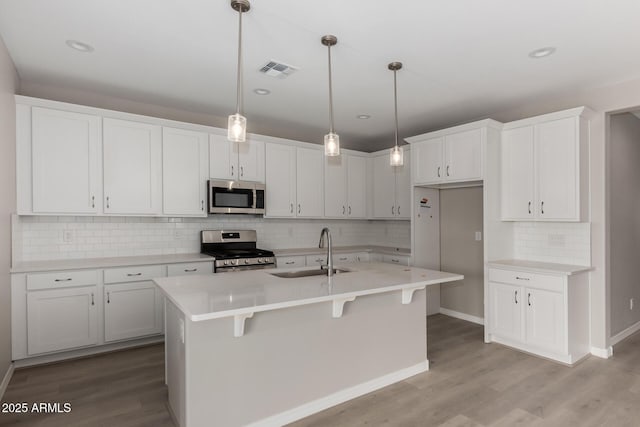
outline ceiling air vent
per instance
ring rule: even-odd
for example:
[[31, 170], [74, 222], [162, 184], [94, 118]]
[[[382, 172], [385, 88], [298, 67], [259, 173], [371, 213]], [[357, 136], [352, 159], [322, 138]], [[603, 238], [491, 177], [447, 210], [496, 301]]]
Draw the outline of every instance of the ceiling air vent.
[[262, 67], [259, 71], [269, 76], [283, 79], [287, 77], [291, 74], [298, 70], [298, 68], [293, 66], [272, 60]]

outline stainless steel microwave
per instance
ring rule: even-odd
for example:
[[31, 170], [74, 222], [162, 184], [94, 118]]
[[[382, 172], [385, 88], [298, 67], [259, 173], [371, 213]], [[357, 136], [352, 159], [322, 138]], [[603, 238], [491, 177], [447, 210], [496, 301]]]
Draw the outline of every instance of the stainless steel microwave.
[[209, 213], [239, 214], [265, 214], [265, 185], [260, 183], [236, 181], [228, 181], [208, 180], [208, 209]]

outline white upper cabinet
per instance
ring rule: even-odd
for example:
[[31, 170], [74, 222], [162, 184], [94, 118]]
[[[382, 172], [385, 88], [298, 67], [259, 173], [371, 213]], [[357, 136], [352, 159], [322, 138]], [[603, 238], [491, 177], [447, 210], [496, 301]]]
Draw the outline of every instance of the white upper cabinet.
[[265, 206], [266, 216], [275, 217], [295, 217], [296, 195], [296, 148], [292, 146], [280, 144], [267, 143], [265, 151], [266, 174]]
[[265, 182], [265, 146], [264, 142], [255, 140], [250, 140], [240, 143], [228, 141], [226, 136], [218, 135], [210, 135], [210, 177], [214, 179]]
[[[35, 107], [19, 106], [18, 111], [18, 187], [19, 213], [30, 213], [32, 202], [32, 212], [38, 214], [97, 214], [101, 207], [101, 177], [100, 160], [101, 138], [101, 120], [99, 116]], [[27, 200], [30, 193], [29, 180], [32, 185], [32, 200]]]
[[209, 148], [208, 137], [207, 133], [163, 127], [162, 151], [163, 203], [163, 214], [178, 216], [207, 216], [207, 191], [206, 187], [209, 176], [209, 157], [208, 152]]
[[506, 124], [503, 132], [502, 155], [502, 220], [581, 221], [587, 217], [588, 180], [588, 119], [583, 116], [588, 110], [582, 107]]
[[296, 199], [297, 203], [295, 207], [297, 217], [320, 217], [324, 216], [324, 184], [323, 171], [324, 157], [322, 149], [302, 148], [297, 148], [296, 158], [296, 174], [297, 178]]
[[405, 148], [404, 153], [404, 166], [391, 167], [388, 150], [373, 158], [373, 218], [406, 219], [410, 218], [410, 177], [411, 151]]
[[366, 158], [347, 154], [342, 154], [341, 156], [331, 157], [325, 157], [325, 165], [324, 174], [325, 180], [324, 187], [325, 191], [324, 195], [325, 205], [324, 212], [326, 217], [340, 218], [366, 218]]
[[161, 127], [137, 122], [104, 118], [103, 123], [103, 158], [104, 180], [104, 212], [112, 214], [148, 215], [161, 214], [162, 181], [161, 172], [162, 161], [161, 156]]
[[413, 137], [406, 139], [410, 142], [413, 153], [412, 174], [413, 185], [455, 186], [460, 183], [483, 181], [483, 153], [489, 127], [499, 127], [498, 123], [491, 120], [484, 120], [478, 122]]

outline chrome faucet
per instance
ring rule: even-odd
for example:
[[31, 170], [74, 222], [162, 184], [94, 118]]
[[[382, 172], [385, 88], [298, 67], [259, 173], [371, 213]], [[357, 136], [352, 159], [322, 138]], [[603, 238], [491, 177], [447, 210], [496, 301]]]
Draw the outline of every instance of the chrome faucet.
[[[326, 227], [322, 229], [319, 242], [319, 248], [324, 247], [324, 237], [326, 233], [327, 239], [327, 274], [330, 278], [334, 273], [332, 253], [332, 243], [331, 236], [329, 228]], [[322, 264], [321, 267], [322, 270]]]

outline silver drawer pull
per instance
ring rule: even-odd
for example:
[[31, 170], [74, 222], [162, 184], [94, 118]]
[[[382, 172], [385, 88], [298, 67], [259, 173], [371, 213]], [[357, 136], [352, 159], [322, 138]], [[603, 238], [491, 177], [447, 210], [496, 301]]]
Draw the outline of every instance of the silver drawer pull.
[[529, 281], [531, 279], [529, 278], [516, 276], [516, 279], [519, 280]]
[[95, 304], [94, 297], [94, 293], [91, 293], [91, 305], [94, 306]]
[[72, 278], [66, 278], [64, 279], [56, 279], [53, 281], [58, 282], [67, 282], [72, 281]]
[[400, 261], [397, 259], [391, 259], [391, 261], [395, 263], [399, 263]]
[[139, 272], [140, 273], [128, 273], [127, 276], [132, 277], [136, 276], [140, 276], [143, 274]]
[[295, 261], [289, 261], [285, 262], [286, 265], [290, 265], [295, 264]]
[[194, 269], [184, 269], [184, 272], [195, 272], [199, 269], [196, 268], [192, 268]]
[[529, 306], [533, 305], [531, 303], [531, 293], [528, 293], [527, 298], [528, 307]]
[[345, 257], [342, 257], [338, 259], [341, 261], [345, 261], [349, 258]]
[[516, 289], [514, 296], [515, 304], [518, 304], [518, 300], [517, 298], [518, 292]]

